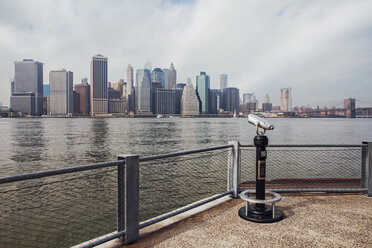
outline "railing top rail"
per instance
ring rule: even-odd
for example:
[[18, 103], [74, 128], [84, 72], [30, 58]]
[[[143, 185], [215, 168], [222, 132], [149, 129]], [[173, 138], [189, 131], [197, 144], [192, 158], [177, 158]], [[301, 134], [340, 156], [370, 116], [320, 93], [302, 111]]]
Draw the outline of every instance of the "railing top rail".
[[[365, 144], [272, 144], [270, 145], [269, 143], [268, 147], [288, 147], [292, 148], [305, 147], [314, 148], [312, 147], [334, 148], [343, 148], [362, 147], [367, 147], [367, 145]], [[240, 147], [256, 147], [253, 145], [242, 145], [241, 143]]]
[[210, 151], [224, 149], [229, 148], [233, 148], [233, 145], [224, 145], [222, 146], [218, 146], [201, 149], [191, 150], [187, 151], [183, 151], [171, 153], [155, 155], [146, 156], [142, 157], [139, 158], [139, 161], [142, 162], [159, 159], [173, 157], [184, 155], [187, 155], [197, 153]]
[[84, 171], [102, 168], [115, 166], [119, 165], [123, 165], [125, 164], [125, 160], [119, 160], [117, 161], [109, 162], [92, 164], [80, 166], [71, 167], [53, 170], [24, 174], [19, 175], [0, 178], [0, 184], [8, 183], [13, 182], [39, 178], [58, 175]]

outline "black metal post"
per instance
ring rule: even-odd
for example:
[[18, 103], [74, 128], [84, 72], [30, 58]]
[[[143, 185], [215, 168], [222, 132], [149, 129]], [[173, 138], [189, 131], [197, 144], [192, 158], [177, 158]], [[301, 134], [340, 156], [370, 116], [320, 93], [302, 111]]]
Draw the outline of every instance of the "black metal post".
[[[256, 198], [261, 200], [265, 200], [265, 189], [266, 167], [266, 148], [268, 144], [268, 140], [267, 136], [255, 136], [254, 140], [254, 144], [256, 147]], [[256, 203], [256, 209], [260, 210], [264, 210], [265, 206], [264, 204], [260, 204]]]

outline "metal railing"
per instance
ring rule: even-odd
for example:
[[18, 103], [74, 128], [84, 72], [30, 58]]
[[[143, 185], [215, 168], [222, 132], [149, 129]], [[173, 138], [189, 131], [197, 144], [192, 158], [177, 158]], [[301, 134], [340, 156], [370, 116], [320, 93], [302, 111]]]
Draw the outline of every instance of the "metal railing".
[[[267, 148], [268, 153], [267, 166], [266, 188], [278, 192], [366, 192], [368, 179], [367, 161], [368, 153], [368, 144], [352, 145], [330, 145], [313, 144], [309, 145], [269, 145]], [[255, 147], [252, 145], [240, 145], [241, 153], [241, 169], [240, 188], [254, 188], [255, 184]]]
[[[143, 228], [202, 205], [227, 195], [237, 198], [239, 191], [245, 188], [254, 188], [255, 174], [255, 147], [248, 145], [242, 145], [238, 142], [229, 142], [228, 145], [195, 150], [141, 157], [137, 155], [119, 155], [116, 161], [0, 178], [0, 247], [66, 247], [79, 244], [78, 247], [92, 247], [120, 237], [126, 245], [139, 239], [139, 229]], [[372, 143], [364, 143], [360, 145], [272, 145], [268, 147], [267, 172], [267, 188], [282, 192], [365, 192], [372, 197]]]
[[216, 147], [151, 156], [141, 157], [137, 155], [119, 155], [117, 161], [80, 166], [0, 178], [0, 247], [69, 247], [80, 243], [79, 247], [93, 247], [117, 238], [122, 238], [125, 244], [137, 241], [140, 229], [232, 193], [226, 190], [228, 151], [231, 145]]

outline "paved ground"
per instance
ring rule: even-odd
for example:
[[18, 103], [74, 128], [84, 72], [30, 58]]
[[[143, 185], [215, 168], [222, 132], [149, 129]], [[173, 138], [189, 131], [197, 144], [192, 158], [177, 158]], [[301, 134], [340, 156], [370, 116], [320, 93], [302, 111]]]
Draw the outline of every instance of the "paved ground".
[[372, 199], [359, 195], [291, 196], [282, 195], [282, 201], [277, 204], [278, 208], [284, 213], [285, 217], [283, 221], [271, 224], [259, 224], [246, 221], [240, 218], [236, 212], [245, 204], [240, 200], [232, 200], [188, 219], [175, 224], [141, 238], [138, 242], [127, 247], [250, 247], [372, 247]]

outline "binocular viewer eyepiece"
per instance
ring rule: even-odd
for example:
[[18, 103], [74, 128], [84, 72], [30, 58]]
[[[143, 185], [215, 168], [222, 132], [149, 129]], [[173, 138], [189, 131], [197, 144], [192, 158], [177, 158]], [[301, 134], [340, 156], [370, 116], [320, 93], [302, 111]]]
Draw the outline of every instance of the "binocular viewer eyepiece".
[[[266, 130], [273, 130], [274, 128], [274, 126], [269, 122], [255, 115], [251, 114], [249, 114], [248, 117], [248, 123], [249, 123], [256, 126], [256, 129], [257, 135], [262, 135], [264, 134]], [[259, 133], [258, 130], [258, 128], [260, 128], [264, 130], [264, 131]]]

